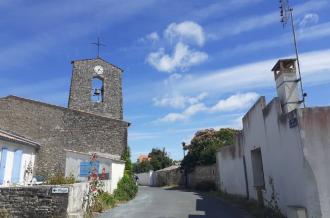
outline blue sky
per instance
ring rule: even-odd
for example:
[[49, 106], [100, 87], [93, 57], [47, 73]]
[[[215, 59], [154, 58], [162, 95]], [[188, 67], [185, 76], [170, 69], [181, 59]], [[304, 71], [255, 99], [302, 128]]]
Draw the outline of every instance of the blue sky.
[[[90, 43], [95, 41], [98, 35], [107, 46], [101, 49], [101, 57], [123, 69], [124, 113], [125, 120], [133, 123], [129, 129], [129, 144], [132, 150], [132, 159], [135, 160], [139, 154], [147, 153], [154, 147], [165, 148], [173, 159], [182, 159], [181, 141], [189, 141], [198, 129], [228, 127], [241, 128], [240, 119], [259, 96], [264, 95], [269, 100], [276, 95], [274, 79], [270, 70], [278, 58], [294, 57], [290, 27], [283, 28], [279, 21], [278, 0], [189, 0], [138, 0], [97, 0], [45, 1], [1, 0], [0, 5], [0, 97], [12, 94], [63, 106], [67, 105], [71, 71], [71, 60], [96, 57], [96, 49]], [[299, 50], [301, 55], [302, 73], [305, 89], [308, 94], [307, 106], [330, 105], [330, 13], [330, 2], [326, 0], [293, 0], [289, 2], [294, 8]]]

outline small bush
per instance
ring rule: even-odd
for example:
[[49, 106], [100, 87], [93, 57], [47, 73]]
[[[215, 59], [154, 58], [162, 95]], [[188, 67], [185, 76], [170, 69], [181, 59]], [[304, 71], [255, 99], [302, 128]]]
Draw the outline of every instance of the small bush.
[[197, 183], [197, 185], [195, 187], [196, 190], [205, 191], [212, 191], [216, 190], [216, 186], [215, 182], [211, 181], [204, 181]]
[[98, 197], [98, 198], [102, 204], [103, 209], [108, 209], [114, 207], [116, 203], [116, 200], [113, 195], [112, 195], [107, 192], [102, 192]]
[[55, 175], [48, 180], [48, 184], [53, 185], [70, 184], [72, 184], [76, 182], [75, 178], [72, 174], [68, 177], [66, 177], [62, 174], [57, 174]]
[[138, 188], [133, 177], [125, 173], [123, 177], [118, 183], [117, 188], [114, 192], [114, 196], [116, 200], [123, 201], [127, 201], [135, 197], [137, 193], [138, 189]]

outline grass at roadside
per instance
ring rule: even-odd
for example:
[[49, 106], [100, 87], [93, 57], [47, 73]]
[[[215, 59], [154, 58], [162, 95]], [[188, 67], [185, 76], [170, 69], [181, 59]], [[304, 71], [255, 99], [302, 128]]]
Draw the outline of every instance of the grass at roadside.
[[279, 210], [273, 209], [271, 205], [267, 206], [260, 205], [256, 200], [248, 200], [245, 198], [240, 196], [234, 195], [232, 195], [225, 193], [217, 191], [213, 191], [208, 193], [208, 195], [214, 196], [220, 198], [225, 201], [236, 205], [245, 210], [249, 213], [251, 217], [258, 218], [285, 218], [285, 216], [281, 214]]
[[106, 192], [103, 192], [98, 195], [96, 199], [99, 208], [97, 208], [96, 212], [101, 212], [105, 210], [110, 209], [116, 206], [117, 204], [129, 201], [135, 197], [138, 191], [138, 187], [136, 186], [134, 178], [128, 174], [124, 174], [123, 178], [121, 179], [117, 185], [117, 188], [112, 195]]

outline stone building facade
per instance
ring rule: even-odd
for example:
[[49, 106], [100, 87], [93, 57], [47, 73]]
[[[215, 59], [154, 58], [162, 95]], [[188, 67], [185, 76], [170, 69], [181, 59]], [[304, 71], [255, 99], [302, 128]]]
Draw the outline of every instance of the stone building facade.
[[[110, 64], [99, 58], [95, 59], [92, 59], [73, 61], [72, 60], [73, 68], [70, 92], [68, 108], [92, 113], [116, 119], [123, 119], [122, 94], [122, 70], [114, 65]], [[99, 92], [100, 97], [99, 102], [93, 102], [91, 99], [91, 93], [96, 91], [92, 86], [93, 80], [99, 80], [101, 86]]]
[[[38, 152], [36, 156], [36, 175], [48, 176], [58, 171], [64, 172], [65, 166], [65, 149], [83, 152], [89, 152], [93, 151], [117, 155], [121, 155], [124, 149], [127, 145], [127, 129], [130, 123], [123, 121], [121, 77], [122, 70], [108, 63], [100, 58], [74, 61], [71, 86], [70, 90], [69, 107], [67, 108], [14, 96], [8, 96], [0, 99], [0, 128], [7, 131], [11, 131], [26, 137], [39, 143], [42, 147]], [[102, 80], [102, 100], [93, 102], [92, 99], [95, 90], [92, 89], [92, 80], [97, 77]]]

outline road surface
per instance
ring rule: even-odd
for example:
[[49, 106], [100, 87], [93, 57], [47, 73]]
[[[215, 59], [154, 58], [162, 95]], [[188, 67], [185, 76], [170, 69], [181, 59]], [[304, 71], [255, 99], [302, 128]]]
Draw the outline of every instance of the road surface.
[[109, 211], [101, 214], [100, 217], [105, 218], [247, 218], [248, 216], [243, 211], [236, 207], [228, 204], [216, 198], [205, 196], [205, 195], [190, 191], [174, 190], [167, 190], [162, 188], [150, 187], [139, 187], [139, 191], [137, 197], [129, 202], [112, 209]]

